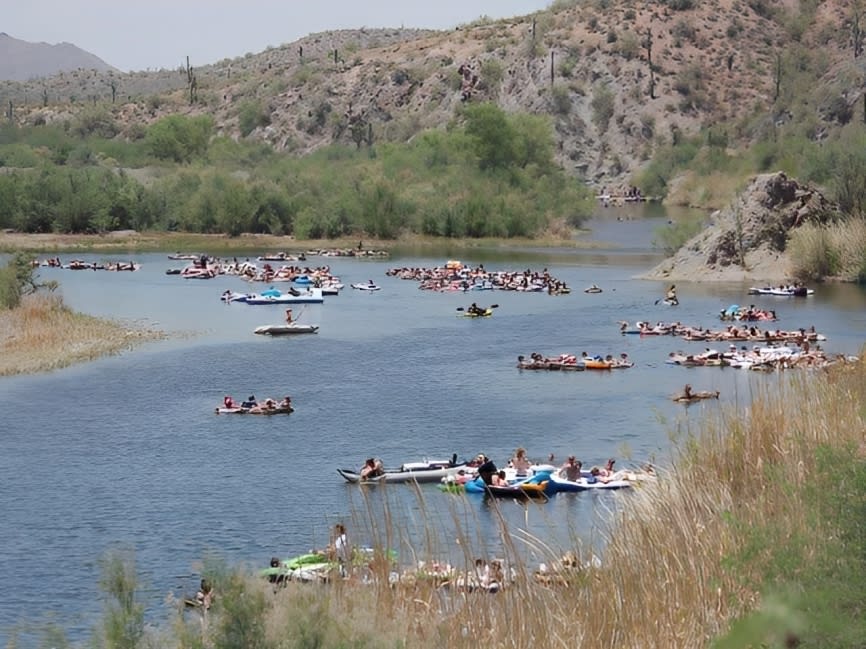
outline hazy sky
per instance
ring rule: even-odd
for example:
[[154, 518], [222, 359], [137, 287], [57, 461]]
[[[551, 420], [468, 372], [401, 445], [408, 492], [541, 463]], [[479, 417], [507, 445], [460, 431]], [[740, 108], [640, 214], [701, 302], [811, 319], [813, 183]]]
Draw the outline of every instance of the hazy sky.
[[167, 0], [6, 0], [0, 15], [0, 31], [25, 41], [56, 43], [66, 41], [92, 53], [122, 70], [144, 70], [148, 68], [176, 68], [188, 54], [193, 65], [201, 65], [290, 42], [311, 33], [334, 29], [369, 27], [413, 27], [445, 29], [486, 16], [500, 18], [527, 14], [549, 6], [551, 0]]

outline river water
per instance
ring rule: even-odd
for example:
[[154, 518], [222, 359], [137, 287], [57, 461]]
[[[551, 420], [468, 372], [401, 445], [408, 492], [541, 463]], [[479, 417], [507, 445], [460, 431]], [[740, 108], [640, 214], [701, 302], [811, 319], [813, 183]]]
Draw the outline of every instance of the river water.
[[[500, 514], [515, 532], [526, 529], [564, 547], [576, 537], [603, 537], [604, 522], [628, 494], [560, 494], [543, 506], [495, 505], [442, 493], [434, 486], [363, 490], [344, 484], [334, 469], [359, 466], [368, 455], [382, 457], [387, 465], [429, 457], [472, 456], [482, 451], [502, 464], [519, 445], [538, 461], [574, 453], [588, 465], [616, 456], [622, 465], [650, 460], [663, 465], [669, 456], [671, 430], [690, 426], [727, 405], [745, 406], [757, 385], [784, 379], [726, 368], [686, 369], [664, 365], [669, 351], [704, 347], [666, 337], [620, 336], [617, 320], [670, 321], [716, 326], [719, 309], [738, 302], [776, 309], [783, 329], [813, 325], [828, 336], [827, 351], [859, 354], [866, 330], [866, 291], [851, 285], [820, 286], [808, 300], [746, 296], [746, 285], [678, 283], [679, 308], [653, 305], [665, 289], [660, 283], [632, 279], [658, 258], [645, 245], [659, 219], [595, 221], [594, 237], [617, 242], [618, 249], [463, 254], [463, 262], [483, 262], [488, 269], [546, 268], [576, 290], [569, 296], [507, 293], [441, 294], [418, 291], [417, 284], [384, 276], [390, 266], [440, 266], [446, 258], [397, 257], [380, 261], [310, 258], [311, 265], [328, 263], [347, 285], [372, 279], [383, 287], [377, 294], [346, 289], [323, 304], [294, 309], [304, 321], [321, 325], [317, 335], [272, 339], [251, 334], [256, 325], [281, 322], [283, 308], [220, 303], [223, 290], [250, 290], [237, 277], [198, 282], [164, 274], [178, 264], [160, 254], [134, 255], [143, 268], [134, 274], [41, 269], [42, 279], [59, 279], [67, 304], [88, 313], [156, 326], [178, 335], [114, 357], [42, 375], [0, 379], [0, 402], [5, 406], [0, 441], [0, 576], [0, 645], [27, 624], [56, 623], [76, 642], [85, 639], [100, 616], [99, 561], [111, 549], [133, 550], [151, 621], [164, 619], [166, 594], [195, 591], [203, 558], [263, 567], [272, 555], [287, 557], [325, 544], [333, 522], [348, 521], [356, 543], [373, 542], [362, 513], [388, 504], [396, 536], [388, 541], [408, 560], [412, 551], [453, 556], [456, 535], [472, 537], [472, 553], [501, 553]], [[630, 355], [637, 365], [626, 371], [569, 373], [522, 372], [514, 368], [518, 354], [583, 352]], [[227, 393], [241, 399], [252, 393], [259, 397], [292, 395], [297, 411], [286, 418], [216, 416], [213, 410]], [[721, 401], [684, 407], [668, 399], [687, 381], [697, 390], [721, 390]], [[455, 309], [474, 301], [500, 304], [492, 319], [463, 319]], [[580, 289], [595, 282], [604, 293], [587, 296]], [[424, 529], [442, 531], [432, 542], [422, 534]], [[86, 259], [120, 259], [116, 256], [81, 255]]]

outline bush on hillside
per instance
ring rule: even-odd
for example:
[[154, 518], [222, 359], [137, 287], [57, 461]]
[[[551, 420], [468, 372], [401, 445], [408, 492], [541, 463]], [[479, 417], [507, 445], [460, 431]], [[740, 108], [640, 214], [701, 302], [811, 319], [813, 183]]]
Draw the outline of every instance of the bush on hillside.
[[198, 157], [203, 156], [207, 151], [213, 129], [213, 119], [207, 116], [189, 117], [178, 115], [171, 115], [160, 120], [149, 127], [145, 137], [145, 141], [151, 152], [156, 158], [181, 163], [187, 163]]
[[246, 101], [240, 106], [238, 115], [240, 132], [243, 137], [248, 136], [251, 132], [257, 128], [267, 126], [271, 123], [270, 116], [259, 101]]

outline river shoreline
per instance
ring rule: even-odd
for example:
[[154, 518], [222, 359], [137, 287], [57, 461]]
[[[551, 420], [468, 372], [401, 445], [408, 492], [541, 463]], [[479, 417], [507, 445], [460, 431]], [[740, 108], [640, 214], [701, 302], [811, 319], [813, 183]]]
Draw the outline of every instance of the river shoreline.
[[384, 240], [350, 237], [316, 240], [300, 240], [293, 237], [261, 234], [246, 234], [236, 237], [219, 234], [205, 234], [162, 232], [140, 232], [127, 230], [101, 234], [77, 234], [0, 232], [0, 251], [7, 252], [23, 251], [38, 253], [104, 253], [165, 252], [202, 253], [216, 256], [249, 252], [278, 251], [297, 253], [312, 250], [361, 250], [368, 251], [433, 252], [445, 250], [472, 250], [485, 249], [518, 250], [529, 248], [565, 248], [579, 250], [589, 250], [607, 247], [607, 244], [583, 239], [589, 232], [585, 230], [577, 230], [571, 238], [551, 236], [534, 239], [447, 239], [409, 235], [393, 240]]
[[59, 297], [47, 294], [26, 296], [19, 307], [0, 313], [0, 377], [46, 372], [120, 353], [143, 343], [166, 338], [166, 334], [158, 330], [78, 313], [65, 306]]

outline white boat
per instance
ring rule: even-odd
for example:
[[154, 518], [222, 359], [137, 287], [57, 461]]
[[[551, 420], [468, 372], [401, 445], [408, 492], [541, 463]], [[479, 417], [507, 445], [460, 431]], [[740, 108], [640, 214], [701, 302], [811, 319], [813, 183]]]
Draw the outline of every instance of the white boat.
[[455, 476], [461, 471], [467, 472], [469, 469], [466, 463], [456, 463], [453, 458], [449, 460], [439, 460], [404, 463], [399, 468], [391, 469], [385, 469], [384, 473], [373, 478], [362, 480], [359, 471], [352, 469], [337, 469], [338, 473], [349, 483], [370, 483], [374, 484], [382, 482], [395, 483], [407, 483], [411, 482], [420, 483], [440, 482], [444, 477]]
[[221, 300], [227, 303], [234, 302], [245, 302], [250, 294], [243, 293], [227, 290], [221, 296]]
[[254, 331], [255, 334], [278, 336], [281, 335], [286, 335], [310, 333], [316, 333], [320, 329], [318, 325], [295, 323], [278, 325], [264, 325], [257, 327]]
[[375, 284], [371, 281], [365, 284], [361, 283], [353, 284], [350, 286], [355, 289], [366, 291], [378, 291], [381, 287]]
[[339, 295], [340, 290], [344, 289], [344, 285], [337, 280], [331, 280], [323, 283], [321, 288], [323, 295], [328, 296], [332, 296]]
[[752, 287], [747, 291], [751, 295], [767, 295], [787, 297], [805, 297], [814, 294], [814, 290], [801, 286], [779, 286], [777, 287], [768, 286], [764, 287]]
[[324, 299], [322, 289], [318, 288], [311, 288], [303, 290], [295, 290], [284, 292], [272, 288], [260, 293], [248, 294], [244, 302], [249, 305], [286, 304], [324, 303]]

